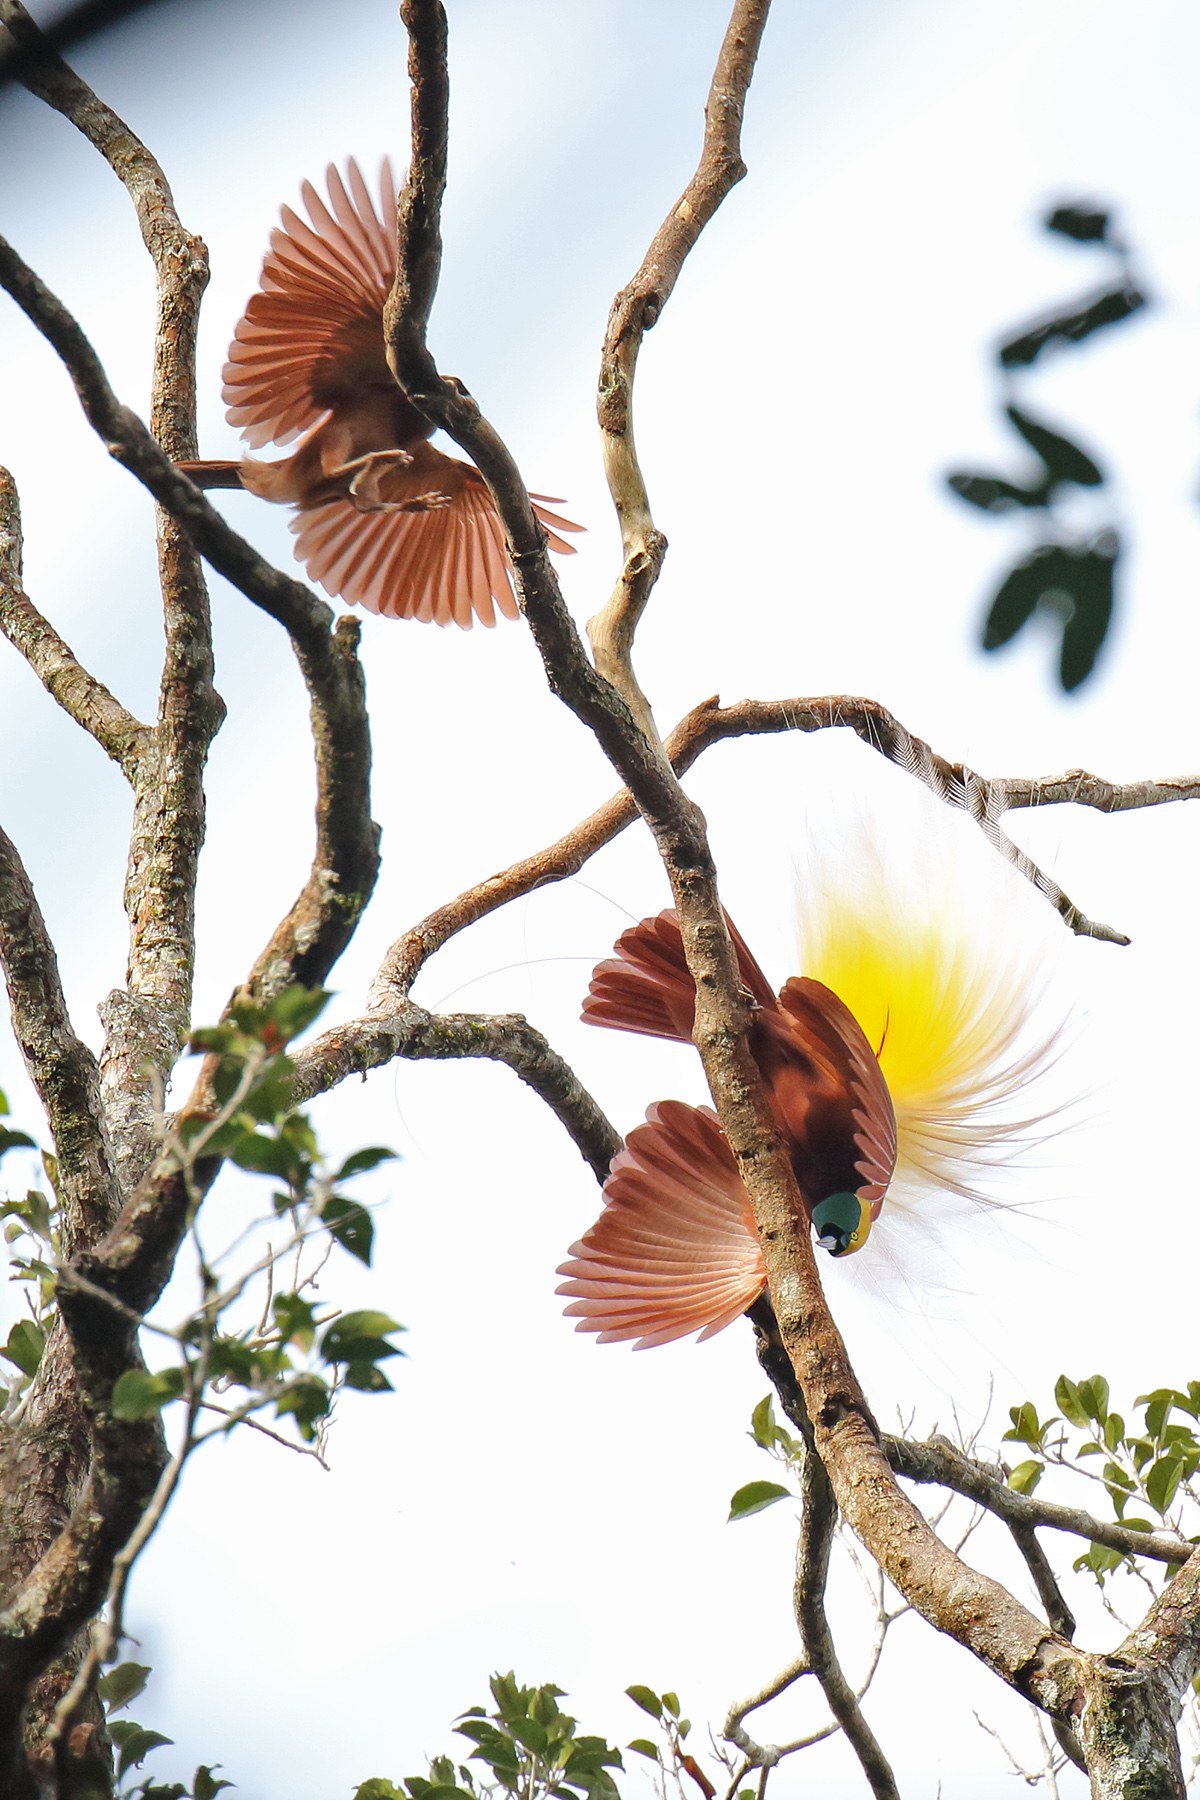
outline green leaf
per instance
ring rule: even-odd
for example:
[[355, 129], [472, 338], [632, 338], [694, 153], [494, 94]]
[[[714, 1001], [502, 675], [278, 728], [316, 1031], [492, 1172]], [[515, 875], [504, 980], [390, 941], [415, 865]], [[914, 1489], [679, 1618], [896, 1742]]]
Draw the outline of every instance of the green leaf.
[[299, 984], [294, 984], [283, 991], [272, 1000], [267, 1010], [267, 1018], [280, 1042], [287, 1042], [309, 1026], [321, 1015], [333, 994], [321, 988], [308, 989]]
[[346, 1365], [343, 1380], [345, 1386], [356, 1391], [371, 1393], [378, 1393], [394, 1391], [390, 1382], [373, 1361], [351, 1362]]
[[289, 1056], [278, 1054], [270, 1058], [253, 1084], [244, 1102], [245, 1110], [261, 1123], [275, 1123], [291, 1110], [294, 1092], [294, 1066]]
[[1080, 1428], [1086, 1428], [1091, 1417], [1081, 1398], [1079, 1387], [1064, 1375], [1059, 1377], [1055, 1387], [1055, 1400], [1063, 1416], [1072, 1424]]
[[197, 1766], [193, 1780], [192, 1800], [213, 1800], [219, 1791], [234, 1787], [233, 1783], [223, 1778], [217, 1778], [212, 1771], [221, 1765]]
[[1078, 1384], [1079, 1403], [1086, 1409], [1089, 1418], [1102, 1430], [1107, 1417], [1109, 1396], [1109, 1384], [1103, 1376], [1095, 1375]]
[[302, 1350], [310, 1350], [315, 1340], [315, 1308], [299, 1294], [292, 1292], [277, 1295], [273, 1302], [273, 1316], [284, 1342], [296, 1344]]
[[1017, 1492], [1028, 1495], [1034, 1492], [1042, 1476], [1044, 1465], [1035, 1460], [1026, 1460], [1012, 1469], [1008, 1477], [1008, 1485]]
[[242, 1129], [224, 1148], [227, 1156], [235, 1165], [251, 1173], [272, 1175], [298, 1189], [303, 1187], [309, 1170], [308, 1162], [284, 1138]]
[[751, 1429], [750, 1434], [754, 1442], [764, 1449], [769, 1450], [774, 1448], [776, 1427], [773, 1410], [772, 1397], [769, 1393], [755, 1407], [751, 1416]]
[[335, 1240], [365, 1265], [370, 1266], [374, 1232], [370, 1215], [361, 1204], [334, 1193], [326, 1199], [321, 1210], [322, 1222]]
[[648, 1687], [640, 1684], [635, 1684], [625, 1689], [628, 1697], [647, 1714], [656, 1720], [662, 1720], [662, 1701], [658, 1694]]
[[19, 1368], [23, 1374], [32, 1377], [37, 1371], [45, 1346], [45, 1333], [37, 1323], [29, 1318], [17, 1322], [10, 1331], [7, 1342], [0, 1354]]
[[1171, 1456], [1158, 1459], [1145, 1478], [1144, 1485], [1147, 1498], [1158, 1513], [1165, 1516], [1174, 1498], [1183, 1475], [1183, 1466], [1177, 1458]]
[[747, 1484], [735, 1492], [731, 1499], [728, 1522], [742, 1519], [767, 1508], [780, 1500], [795, 1498], [789, 1489], [776, 1483], [767, 1481], [756, 1481]]
[[1064, 625], [1060, 664], [1060, 681], [1065, 692], [1073, 692], [1090, 674], [1108, 633], [1115, 601], [1115, 570], [1120, 550], [1118, 533], [1110, 529], [1099, 533], [1087, 544], [1076, 548], [1073, 553], [1074, 570], [1067, 590], [1075, 604]]
[[662, 1695], [663, 1710], [670, 1714], [673, 1719], [678, 1720], [680, 1715], [680, 1704], [677, 1695], [671, 1691], [664, 1691]]
[[118, 1380], [113, 1390], [112, 1410], [115, 1417], [130, 1421], [142, 1419], [150, 1416], [181, 1396], [185, 1385], [184, 1370], [178, 1366], [155, 1373], [142, 1370], [127, 1371]]
[[1045, 1428], [1039, 1424], [1037, 1412], [1032, 1402], [1026, 1401], [1016, 1407], [1010, 1408], [1011, 1427], [1004, 1435], [1004, 1441], [1013, 1441], [1022, 1442], [1034, 1447], [1040, 1446]]
[[1076, 1560], [1073, 1566], [1076, 1570], [1088, 1569], [1094, 1573], [1102, 1586], [1105, 1576], [1119, 1567], [1126, 1560], [1123, 1553], [1096, 1542], [1092, 1541], [1088, 1551]]
[[126, 1662], [120, 1664], [99, 1679], [97, 1686], [101, 1698], [110, 1710], [117, 1710], [123, 1707], [144, 1690], [151, 1671], [150, 1666]]
[[376, 1146], [363, 1148], [349, 1156], [343, 1163], [334, 1177], [334, 1182], [341, 1182], [361, 1173], [366, 1172], [389, 1160], [399, 1160], [396, 1152], [388, 1148]]
[[0, 1157], [13, 1149], [21, 1148], [36, 1149], [37, 1147], [33, 1139], [23, 1132], [0, 1128]]
[[316, 1374], [302, 1373], [295, 1377], [275, 1402], [276, 1417], [294, 1416], [302, 1439], [309, 1442], [315, 1437], [317, 1424], [328, 1414], [330, 1403], [329, 1391], [325, 1383]]
[[1081, 243], [1103, 242], [1106, 238], [1109, 224], [1109, 214], [1089, 201], [1079, 201], [1056, 207], [1043, 221], [1045, 228]]
[[401, 1353], [398, 1348], [385, 1342], [385, 1333], [403, 1330], [402, 1326], [387, 1314], [376, 1310], [364, 1309], [343, 1314], [328, 1327], [321, 1340], [321, 1352], [326, 1361], [345, 1362], [368, 1360], [378, 1360]]
[[232, 1052], [241, 1040], [241, 1034], [233, 1027], [229, 1026], [200, 1027], [192, 1031], [188, 1041], [189, 1049], [194, 1053], [211, 1053], [224, 1056]]
[[1068, 481], [1081, 486], [1097, 486], [1102, 484], [1104, 477], [1099, 467], [1079, 446], [1036, 421], [1016, 407], [1010, 405], [1005, 409], [1009, 421], [1046, 465], [1055, 481]]
[[647, 1739], [634, 1739], [629, 1742], [628, 1748], [656, 1763], [659, 1761], [659, 1752], [657, 1747]]
[[[404, 1790], [383, 1777], [370, 1778], [357, 1786], [354, 1792], [353, 1800], [406, 1800]], [[422, 1783], [422, 1791], [426, 1785]]]
[[162, 1734], [145, 1728], [130, 1720], [110, 1720], [108, 1724], [109, 1735], [119, 1748], [118, 1765], [118, 1777], [124, 1777], [130, 1768], [139, 1767], [147, 1754], [155, 1748], [169, 1745], [174, 1741]]

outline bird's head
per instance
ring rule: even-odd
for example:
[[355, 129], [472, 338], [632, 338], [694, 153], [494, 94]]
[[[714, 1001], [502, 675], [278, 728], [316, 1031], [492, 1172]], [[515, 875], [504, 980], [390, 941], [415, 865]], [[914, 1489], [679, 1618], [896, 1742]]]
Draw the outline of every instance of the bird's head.
[[860, 1249], [869, 1235], [872, 1221], [869, 1203], [853, 1193], [841, 1192], [832, 1195], [819, 1202], [812, 1210], [812, 1225], [820, 1245], [834, 1256], [848, 1255]]

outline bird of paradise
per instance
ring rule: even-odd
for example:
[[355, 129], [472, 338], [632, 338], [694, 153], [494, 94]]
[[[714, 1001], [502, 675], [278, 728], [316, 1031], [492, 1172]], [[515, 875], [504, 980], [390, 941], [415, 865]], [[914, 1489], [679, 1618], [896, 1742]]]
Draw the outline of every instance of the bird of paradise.
[[[397, 263], [396, 188], [388, 160], [381, 168], [379, 212], [353, 158], [344, 181], [332, 164], [327, 168], [328, 208], [308, 181], [301, 188], [309, 222], [285, 205], [264, 261], [258, 289], [237, 326], [223, 375], [227, 415], [252, 448], [301, 440], [293, 454], [272, 464], [255, 458], [184, 461], [177, 465], [203, 488], [241, 487], [269, 501], [295, 505], [296, 556], [326, 592], [380, 614], [466, 627], [519, 616], [503, 530], [489, 491], [477, 469], [430, 446], [434, 425], [411, 403], [393, 378], [386, 359], [382, 315]], [[563, 555], [574, 549], [560, 534], [582, 528], [546, 509], [560, 502], [531, 495], [551, 548]]]
[[[777, 995], [728, 916], [741, 983], [750, 1002], [749, 1047], [764, 1079], [776, 1128], [789, 1154], [807, 1220], [820, 1246], [838, 1258], [862, 1250], [887, 1201], [918, 1216], [940, 1197], [977, 1198], [980, 1173], [1008, 1157], [1033, 1120], [1013, 1103], [1050, 1059], [1058, 1033], [1028, 1045], [1027, 1025], [1039, 991], [1026, 957], [1006, 946], [1002, 929], [983, 941], [965, 929], [950, 896], [911, 915], [860, 885], [837, 895], [810, 896], [803, 975], [788, 980]], [[578, 1329], [643, 1348], [695, 1333], [707, 1339], [743, 1313], [766, 1288], [766, 1274], [749, 1200], [716, 1114], [669, 1099], [653, 1105], [610, 1166], [601, 1215], [559, 1269]], [[690, 1042], [695, 994], [675, 913], [667, 910], [626, 930], [594, 973], [582, 1015], [586, 1022], [622, 1030]]]

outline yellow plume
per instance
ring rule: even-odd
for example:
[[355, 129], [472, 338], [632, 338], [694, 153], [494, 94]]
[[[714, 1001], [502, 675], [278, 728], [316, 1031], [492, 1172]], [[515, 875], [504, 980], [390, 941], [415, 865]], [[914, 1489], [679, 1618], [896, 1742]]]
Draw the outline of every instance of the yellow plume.
[[1047, 983], [1047, 931], [1063, 930], [1012, 871], [966, 837], [933, 820], [911, 853], [881, 855], [877, 845], [857, 844], [832, 878], [823, 857], [820, 881], [804, 882], [801, 905], [802, 971], [831, 987], [851, 1009], [877, 1053], [895, 1106], [898, 1144], [897, 1169], [880, 1224], [882, 1228], [891, 1206], [927, 1202], [931, 1190], [981, 1201], [980, 1179], [1029, 1141], [1031, 1127], [1044, 1126], [1048, 1108], [1029, 1092], [1055, 1056], [1062, 1025], [1037, 1034], [1033, 1022]]

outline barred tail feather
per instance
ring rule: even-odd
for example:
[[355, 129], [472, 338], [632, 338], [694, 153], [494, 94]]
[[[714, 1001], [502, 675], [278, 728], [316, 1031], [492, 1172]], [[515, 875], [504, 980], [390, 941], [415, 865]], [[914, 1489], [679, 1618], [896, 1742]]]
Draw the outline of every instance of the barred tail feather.
[[600, 1343], [636, 1339], [635, 1349], [659, 1345], [698, 1331], [701, 1341], [715, 1334], [743, 1313], [764, 1290], [766, 1275], [748, 1198], [714, 1112], [666, 1100], [649, 1108], [646, 1123], [631, 1132], [624, 1149], [614, 1158], [604, 1191], [605, 1210], [557, 1272], [568, 1277], [555, 1291], [573, 1298], [564, 1311], [577, 1319], [576, 1330], [596, 1332]]

